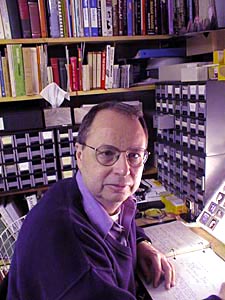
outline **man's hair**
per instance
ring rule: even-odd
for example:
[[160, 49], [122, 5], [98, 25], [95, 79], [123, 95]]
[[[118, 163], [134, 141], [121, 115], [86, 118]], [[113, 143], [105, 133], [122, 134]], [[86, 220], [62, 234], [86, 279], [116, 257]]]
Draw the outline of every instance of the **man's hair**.
[[148, 141], [148, 131], [146, 123], [144, 119], [142, 111], [136, 106], [127, 104], [122, 102], [121, 102], [107, 101], [109, 102], [104, 102], [94, 106], [91, 109], [85, 116], [79, 128], [79, 130], [77, 140], [78, 143], [83, 144], [85, 143], [93, 121], [95, 118], [98, 112], [104, 110], [109, 110], [114, 111], [127, 116], [138, 119], [145, 133], [147, 141]]

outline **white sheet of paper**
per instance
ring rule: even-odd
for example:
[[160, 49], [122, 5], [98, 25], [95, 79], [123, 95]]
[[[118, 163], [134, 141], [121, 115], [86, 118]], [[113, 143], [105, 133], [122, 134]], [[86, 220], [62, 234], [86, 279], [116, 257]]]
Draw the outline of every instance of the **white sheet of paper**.
[[153, 300], [200, 300], [205, 298], [213, 294], [218, 294], [221, 285], [225, 280], [225, 262], [212, 251], [214, 250], [208, 248], [203, 251], [199, 251], [178, 255], [174, 260], [171, 256], [170, 260], [174, 265], [176, 269], [176, 286], [166, 291], [163, 281], [158, 288], [153, 288], [151, 284], [148, 285], [143, 282], [146, 288], [151, 296]]

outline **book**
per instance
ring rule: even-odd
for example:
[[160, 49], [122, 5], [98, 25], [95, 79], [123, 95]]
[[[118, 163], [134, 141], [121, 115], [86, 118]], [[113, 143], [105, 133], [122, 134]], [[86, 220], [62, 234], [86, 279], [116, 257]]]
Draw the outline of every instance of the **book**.
[[52, 68], [53, 76], [53, 80], [56, 84], [60, 86], [59, 68], [58, 63], [58, 58], [56, 57], [51, 57], [50, 59], [50, 63]]
[[101, 16], [102, 36], [107, 36], [108, 34], [107, 26], [107, 22], [106, 19], [107, 21], [106, 8], [106, 0], [101, 0]]
[[154, 247], [166, 255], [169, 261], [175, 266], [176, 274], [176, 285], [169, 290], [166, 290], [162, 282], [158, 288], [153, 288], [151, 284], [147, 284], [142, 277], [144, 285], [151, 296], [153, 300], [169, 300], [180, 299], [184, 300], [195, 299], [202, 299], [207, 297], [212, 294], [217, 294], [219, 288], [225, 277], [225, 261], [216, 254], [210, 247], [210, 242], [200, 236], [191, 230], [187, 225], [180, 221], [174, 221], [172, 222], [144, 228], [146, 234], [150, 237]]
[[58, 59], [59, 74], [60, 82], [60, 87], [65, 91], [67, 91], [67, 76], [66, 63], [66, 59], [67, 58], [61, 57], [59, 58]]
[[48, 29], [47, 22], [46, 9], [45, 0], [38, 0], [39, 15], [40, 21], [41, 37], [43, 38], [48, 37]]
[[71, 68], [72, 76], [72, 82], [71, 87], [72, 91], [77, 91], [78, 89], [79, 84], [78, 79], [78, 72], [77, 61], [77, 57], [73, 56], [71, 56], [70, 59]]
[[5, 85], [4, 81], [3, 70], [2, 60], [1, 51], [0, 54], [0, 80], [1, 92], [1, 96], [4, 97], [6, 96]]
[[28, 1], [29, 14], [30, 16], [31, 32], [32, 38], [40, 38], [41, 36], [41, 31], [40, 18], [39, 14], [38, 3], [35, 1]]
[[82, 65], [82, 75], [83, 73], [82, 79], [82, 83], [83, 91], [89, 91], [90, 89], [90, 75], [89, 77], [90, 71], [89, 66], [87, 63], [86, 65]]
[[90, 30], [91, 28], [90, 23], [89, 6], [89, 1], [87, 0], [82, 0], [83, 17], [84, 31], [84, 35], [85, 37], [89, 37], [91, 35]]
[[4, 30], [5, 38], [7, 39], [11, 39], [12, 37], [11, 31], [9, 18], [7, 5], [7, 1], [5, 0], [1, 0], [0, 3], [0, 13], [2, 18], [2, 22]]
[[60, 37], [59, 23], [58, 6], [57, 0], [47, 0], [47, 17], [49, 22], [50, 32], [50, 37], [55, 38]]
[[113, 28], [113, 34], [114, 36], [118, 36], [118, 32], [119, 34], [118, 29], [118, 0], [112, 0], [112, 12]]
[[58, 12], [59, 28], [59, 33], [60, 37], [64, 37], [64, 20], [63, 16], [62, 3], [63, 0], [58, 0], [57, 3]]
[[9, 18], [10, 27], [11, 31], [11, 34], [12, 38], [22, 38], [22, 33], [20, 19], [19, 10], [17, 1], [6, 1], [8, 14]]
[[98, 36], [98, 24], [97, 7], [97, 0], [90, 0], [90, 22], [91, 32], [91, 36]]
[[101, 0], [97, 0], [97, 16], [98, 32], [98, 36], [102, 36], [102, 26], [101, 11]]
[[112, 20], [113, 16], [112, 5], [112, 0], [106, 0], [106, 24], [107, 36], [113, 36], [113, 18]]
[[13, 45], [7, 44], [6, 47], [6, 54], [8, 63], [9, 71], [10, 84], [11, 93], [12, 97], [16, 97], [16, 90], [14, 76], [14, 71], [13, 56], [12, 51]]
[[31, 29], [30, 18], [28, 4], [28, 0], [16, 0], [18, 1], [18, 5], [20, 18], [22, 34], [23, 38], [31, 38]]
[[89, 70], [90, 84], [90, 89], [93, 89], [93, 51], [89, 51], [87, 54], [87, 61], [89, 66]]
[[10, 83], [9, 70], [7, 56], [2, 56], [2, 63], [3, 73], [5, 88], [6, 97], [10, 97], [11, 95], [11, 88]]
[[13, 61], [14, 69], [13, 67], [14, 72], [15, 88], [16, 92], [16, 96], [21, 96], [25, 95], [25, 83], [23, 62], [22, 49], [22, 44], [16, 44], [12, 46]]
[[128, 36], [132, 36], [134, 34], [133, 25], [134, 25], [133, 18], [134, 13], [133, 10], [133, 1], [131, 0], [127, 0], [127, 34]]
[[0, 15], [0, 39], [5, 39], [5, 35], [4, 30], [2, 19], [1, 12]]
[[36, 52], [36, 48], [34, 47], [23, 47], [22, 49], [23, 55], [24, 67], [25, 85], [26, 96], [27, 95], [33, 95], [37, 93], [37, 89], [35, 88], [35, 84], [34, 63], [36, 66], [34, 58], [33, 51]]

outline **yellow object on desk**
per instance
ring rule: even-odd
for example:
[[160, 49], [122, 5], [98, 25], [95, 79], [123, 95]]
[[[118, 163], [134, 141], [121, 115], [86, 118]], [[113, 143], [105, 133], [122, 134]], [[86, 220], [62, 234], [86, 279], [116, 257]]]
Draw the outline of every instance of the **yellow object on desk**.
[[165, 205], [165, 209], [164, 209], [166, 213], [171, 213], [177, 215], [178, 215], [182, 214], [187, 213], [187, 208], [183, 200], [172, 194], [164, 194], [166, 195], [161, 195], [161, 200]]

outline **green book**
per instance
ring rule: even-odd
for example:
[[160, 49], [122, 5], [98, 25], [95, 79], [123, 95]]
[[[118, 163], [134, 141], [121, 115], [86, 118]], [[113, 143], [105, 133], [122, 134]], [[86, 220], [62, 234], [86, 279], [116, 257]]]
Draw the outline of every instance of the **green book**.
[[13, 65], [13, 66], [15, 85], [16, 96], [22, 96], [26, 95], [25, 86], [25, 81], [24, 70], [23, 61], [22, 48], [22, 44], [16, 44], [12, 46]]

